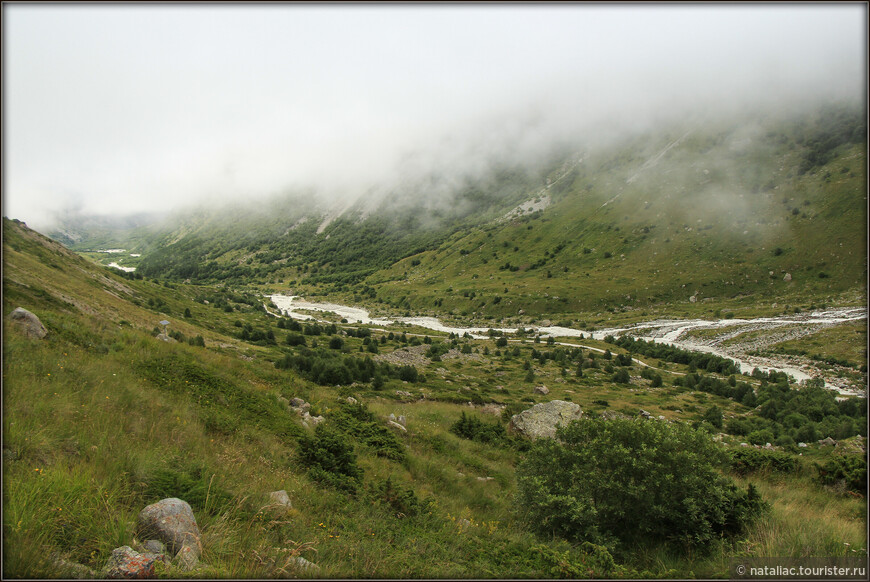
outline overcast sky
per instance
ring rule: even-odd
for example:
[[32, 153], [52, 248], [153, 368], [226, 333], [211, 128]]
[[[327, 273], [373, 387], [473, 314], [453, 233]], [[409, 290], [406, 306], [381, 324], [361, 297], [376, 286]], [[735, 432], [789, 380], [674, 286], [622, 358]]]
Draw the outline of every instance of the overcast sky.
[[357, 194], [370, 184], [395, 178], [401, 160], [413, 159], [420, 171], [438, 166], [471, 171], [483, 156], [501, 152], [518, 157], [531, 156], [550, 140], [590, 130], [590, 123], [611, 121], [629, 129], [690, 107], [739, 108], [758, 102], [787, 104], [803, 96], [865, 97], [867, 8], [864, 3], [803, 5], [399, 5], [21, 5], [3, 4], [3, 215], [45, 228], [52, 211], [74, 208], [93, 214], [166, 209], [201, 200], [260, 197], [311, 183], [328, 193]]

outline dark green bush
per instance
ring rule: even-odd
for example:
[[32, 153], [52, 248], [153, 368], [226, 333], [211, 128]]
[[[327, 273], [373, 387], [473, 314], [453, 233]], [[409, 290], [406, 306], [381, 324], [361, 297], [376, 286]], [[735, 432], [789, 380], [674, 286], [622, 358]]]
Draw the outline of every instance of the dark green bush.
[[842, 482], [848, 489], [862, 494], [866, 492], [867, 486], [867, 480], [866, 459], [855, 455], [835, 455], [822, 465], [816, 464], [819, 482], [826, 485], [834, 485]]
[[730, 459], [731, 471], [741, 475], [753, 472], [767, 472], [794, 473], [798, 471], [800, 467], [797, 457], [783, 452], [742, 447], [737, 449], [729, 450], [728, 455]]
[[349, 493], [356, 493], [362, 481], [363, 472], [357, 465], [355, 452], [353, 446], [348, 440], [345, 434], [331, 427], [326, 422], [316, 425], [313, 435], [306, 435], [299, 439], [300, 451], [300, 459], [313, 480]]
[[434, 499], [430, 497], [422, 500], [417, 496], [413, 489], [393, 482], [391, 476], [387, 479], [375, 482], [368, 486], [368, 494], [375, 501], [388, 507], [396, 513], [398, 517], [414, 517], [427, 514], [432, 511]]
[[518, 506], [524, 508], [528, 522], [545, 535], [557, 535], [575, 541], [630, 547], [642, 544], [667, 542], [681, 548], [704, 548], [720, 537], [741, 532], [764, 506], [752, 485], [747, 492], [738, 489], [731, 480], [719, 474], [715, 468], [725, 460], [723, 451], [704, 434], [685, 425], [623, 419], [588, 418], [560, 427], [556, 433], [559, 440], [543, 439], [536, 442], [517, 470]]
[[460, 418], [450, 427], [449, 431], [464, 439], [494, 444], [505, 440], [507, 436], [505, 428], [498, 421], [486, 422], [476, 417], [467, 415], [463, 410]]

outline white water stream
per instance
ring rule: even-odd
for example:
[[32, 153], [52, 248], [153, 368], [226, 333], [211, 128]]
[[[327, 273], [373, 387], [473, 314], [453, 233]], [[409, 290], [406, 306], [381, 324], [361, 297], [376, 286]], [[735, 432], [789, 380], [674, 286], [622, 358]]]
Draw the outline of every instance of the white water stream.
[[[862, 308], [842, 308], [787, 316], [747, 319], [697, 320], [659, 320], [641, 323], [632, 326], [591, 331], [555, 326], [526, 328], [527, 332], [545, 337], [580, 337], [601, 340], [609, 335], [618, 336], [628, 333], [639, 339], [672, 345], [679, 348], [710, 353], [733, 360], [739, 365], [741, 372], [750, 372], [756, 367], [765, 372], [773, 369], [785, 372], [799, 382], [812, 377], [805, 368], [766, 358], [742, 355], [738, 357], [711, 341], [707, 344], [686, 334], [691, 330], [734, 328], [735, 333], [793, 325], [808, 326], [825, 326], [867, 319], [867, 310]], [[311, 320], [316, 318], [298, 311], [332, 312], [351, 323], [384, 326], [402, 323], [442, 332], [460, 335], [468, 334], [477, 339], [486, 339], [490, 328], [449, 326], [432, 317], [401, 317], [390, 319], [372, 318], [367, 310], [330, 303], [314, 303], [305, 301], [296, 296], [273, 295], [267, 296], [284, 315], [301, 320]], [[828, 386], [843, 394], [854, 395], [860, 393], [848, 389], [836, 379], [826, 378]], [[517, 328], [492, 328], [505, 333], [514, 334]]]

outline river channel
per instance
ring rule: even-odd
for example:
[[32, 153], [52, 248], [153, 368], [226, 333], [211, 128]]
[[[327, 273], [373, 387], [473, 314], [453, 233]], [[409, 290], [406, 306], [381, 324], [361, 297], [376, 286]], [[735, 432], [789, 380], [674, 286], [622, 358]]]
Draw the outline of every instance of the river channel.
[[[748, 331], [768, 330], [789, 326], [797, 326], [808, 330], [867, 319], [867, 310], [863, 308], [841, 308], [790, 315], [749, 319], [691, 320], [661, 319], [618, 328], [597, 329], [592, 331], [556, 326], [532, 326], [525, 328], [527, 333], [538, 334], [543, 338], [590, 338], [602, 341], [607, 335], [617, 336], [628, 334], [639, 339], [672, 345], [679, 348], [710, 353], [734, 360], [740, 367], [741, 372], [750, 372], [756, 367], [763, 371], [776, 370], [785, 372], [799, 382], [810, 378], [819, 372], [806, 364], [795, 364], [783, 359], [747, 355], [737, 349], [722, 345], [715, 339], [705, 341], [689, 335], [689, 331], [706, 330], [723, 330], [723, 334], [731, 336]], [[267, 296], [283, 315], [300, 320], [317, 320], [307, 312], [331, 312], [351, 323], [379, 326], [405, 324], [462, 336], [466, 334], [478, 339], [487, 338], [490, 328], [510, 335], [517, 332], [517, 328], [450, 327], [433, 317], [372, 318], [368, 310], [331, 303], [308, 302], [298, 296], [282, 295]], [[845, 395], [866, 395], [864, 390], [851, 388], [841, 379], [825, 377], [827, 386]]]

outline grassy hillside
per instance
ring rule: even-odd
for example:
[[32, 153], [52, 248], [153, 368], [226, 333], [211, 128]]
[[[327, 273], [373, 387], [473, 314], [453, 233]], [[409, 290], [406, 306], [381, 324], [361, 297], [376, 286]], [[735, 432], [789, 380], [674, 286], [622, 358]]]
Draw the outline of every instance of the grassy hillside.
[[[432, 332], [423, 338], [410, 328], [372, 329], [342, 325], [302, 325], [266, 314], [260, 298], [243, 290], [126, 277], [91, 263], [16, 222], [4, 219], [4, 316], [20, 305], [38, 315], [50, 332], [44, 340], [28, 340], [4, 317], [3, 495], [4, 577], [54, 577], [67, 575], [55, 555], [99, 570], [115, 547], [133, 544], [135, 517], [146, 504], [171, 495], [191, 502], [202, 532], [203, 554], [195, 577], [277, 577], [313, 574], [295, 569], [293, 558], [300, 555], [320, 566], [314, 576], [408, 578], [633, 576], [726, 577], [729, 556], [848, 556], [866, 553], [866, 501], [847, 492], [856, 485], [834, 476], [827, 485], [814, 465], [842, 457], [866, 432], [866, 400], [836, 402], [828, 391], [807, 388], [799, 394], [777, 375], [733, 376], [727, 362], [696, 355], [631, 348], [635, 363], [620, 344], [583, 340], [564, 346], [530, 338], [456, 339]], [[740, 449], [739, 442], [774, 442], [789, 460], [786, 473], [726, 462], [715, 469], [744, 488], [753, 482], [771, 507], [738, 538], [723, 538], [705, 551], [686, 552], [651, 541], [632, 547], [592, 547], [539, 531], [515, 500], [517, 467], [536, 449], [504, 432], [509, 416], [538, 402], [573, 400], [590, 416], [606, 412], [636, 417], [639, 409], [696, 427], [701, 434], [720, 432], [728, 450]], [[358, 466], [356, 474], [325, 471], [318, 443]], [[325, 421], [313, 431], [285, 403], [303, 397]], [[287, 490], [294, 508], [278, 515], [267, 508], [269, 491]], [[837, 451], [814, 444], [798, 450], [795, 439], [826, 436], [844, 441]], [[162, 319], [168, 319], [172, 343], [156, 338]], [[407, 417], [406, 432], [389, 425], [389, 414]], [[162, 575], [174, 578], [185, 574], [170, 567]], [[533, 391], [544, 384], [550, 394]]]

